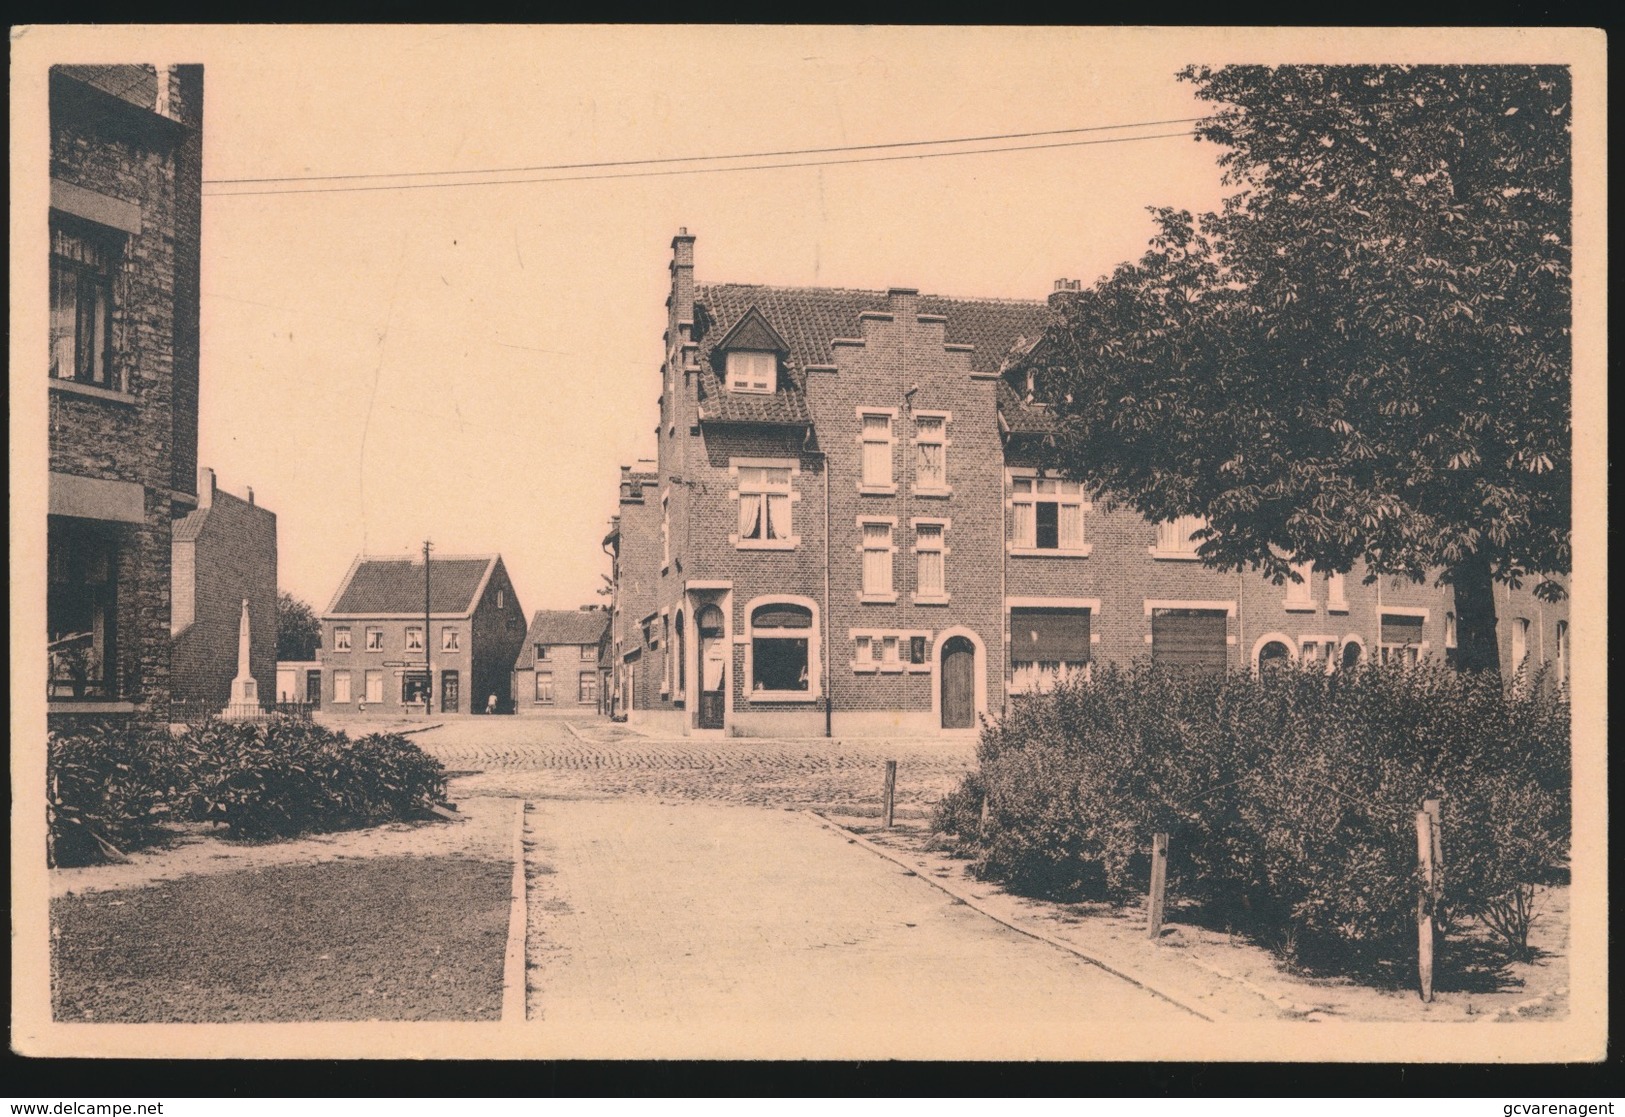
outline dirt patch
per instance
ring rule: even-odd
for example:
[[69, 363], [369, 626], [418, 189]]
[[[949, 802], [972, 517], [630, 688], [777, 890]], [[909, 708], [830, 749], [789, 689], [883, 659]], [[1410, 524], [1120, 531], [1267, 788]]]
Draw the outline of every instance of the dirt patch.
[[413, 1020], [496, 1020], [500, 1014], [511, 863], [503, 859], [394, 857], [348, 862], [273, 865], [153, 884], [149, 887], [58, 897], [51, 902], [53, 1016], [59, 1021], [176, 1022]]

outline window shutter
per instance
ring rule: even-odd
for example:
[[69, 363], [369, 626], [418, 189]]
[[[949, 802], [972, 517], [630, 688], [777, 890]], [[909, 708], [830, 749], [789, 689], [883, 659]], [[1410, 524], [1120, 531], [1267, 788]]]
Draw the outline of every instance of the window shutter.
[[1017, 608], [1010, 611], [1011, 657], [1013, 661], [1058, 661], [1086, 663], [1090, 658], [1091, 613], [1086, 609]]
[[1381, 619], [1381, 642], [1385, 644], [1409, 644], [1418, 646], [1422, 643], [1423, 629], [1423, 617], [1384, 613]]
[[1153, 662], [1160, 665], [1187, 667], [1222, 673], [1226, 666], [1227, 616], [1222, 610], [1156, 610], [1152, 615]]

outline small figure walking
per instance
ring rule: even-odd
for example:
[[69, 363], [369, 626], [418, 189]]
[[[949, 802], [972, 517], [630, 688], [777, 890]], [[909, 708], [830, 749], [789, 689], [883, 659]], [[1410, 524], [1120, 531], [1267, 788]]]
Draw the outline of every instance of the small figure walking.
[[497, 697], [494, 693], [489, 695], [487, 701], [485, 709], [485, 713], [489, 715], [493, 715], [497, 713]]

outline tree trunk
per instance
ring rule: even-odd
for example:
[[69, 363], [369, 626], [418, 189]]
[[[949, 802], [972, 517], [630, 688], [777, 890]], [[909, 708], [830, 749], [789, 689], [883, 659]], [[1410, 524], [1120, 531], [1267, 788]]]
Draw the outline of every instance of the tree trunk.
[[1488, 562], [1481, 558], [1475, 558], [1451, 570], [1457, 617], [1457, 639], [1456, 662], [1459, 671], [1487, 671], [1500, 674], [1500, 662], [1493, 583]]

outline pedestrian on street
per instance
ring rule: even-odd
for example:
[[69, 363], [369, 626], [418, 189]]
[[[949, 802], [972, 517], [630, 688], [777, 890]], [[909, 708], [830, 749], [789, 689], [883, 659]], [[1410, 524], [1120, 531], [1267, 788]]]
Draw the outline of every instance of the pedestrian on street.
[[497, 696], [493, 693], [488, 696], [485, 711], [487, 715], [493, 715], [497, 713]]

